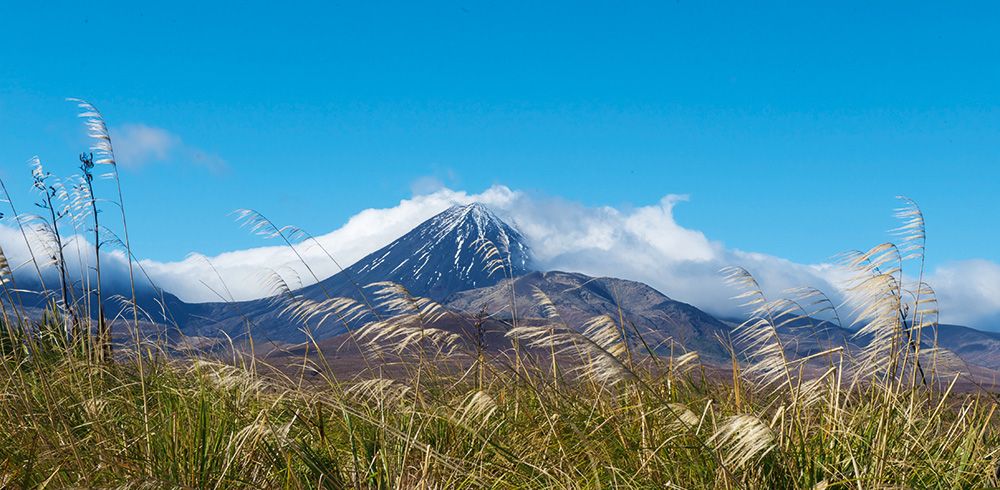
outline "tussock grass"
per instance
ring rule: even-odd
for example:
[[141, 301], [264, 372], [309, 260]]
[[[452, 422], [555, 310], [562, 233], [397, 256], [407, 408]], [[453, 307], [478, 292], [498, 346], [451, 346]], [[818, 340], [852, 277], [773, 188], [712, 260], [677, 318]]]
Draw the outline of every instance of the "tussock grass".
[[[320, 301], [299, 298], [277, 274], [263, 280], [280, 291], [273, 306], [293, 325], [365, 323], [343, 340], [357, 357], [357, 371], [348, 374], [328, 366], [323, 343], [311, 338], [301, 358], [269, 363], [250, 347], [223, 353], [178, 352], [144, 339], [135, 298], [118, 298], [131, 313], [105, 320], [99, 278], [70, 285], [57, 222], [99, 214], [88, 179], [82, 208], [59, 205], [67, 193], [48, 185], [40, 189], [51, 216], [28, 220], [47, 232], [55, 252], [31, 260], [43, 282], [42, 266], [59, 270], [59, 290], [49, 295], [43, 315], [32, 315], [23, 307], [12, 269], [0, 249], [0, 488], [116, 487], [133, 488], [983, 488], [996, 486], [997, 444], [996, 399], [992, 393], [960, 391], [952, 357], [934, 345], [937, 309], [932, 290], [923, 281], [924, 218], [914, 203], [904, 200], [900, 241], [845, 255], [845, 266], [854, 272], [845, 313], [817, 289], [792, 290], [787, 298], [768, 298], [748, 271], [736, 268], [724, 271], [751, 312], [747, 322], [735, 329], [727, 346], [734, 358], [728, 370], [702, 365], [696, 352], [659, 357], [626, 327], [627, 317], [600, 316], [578, 326], [565, 323], [556, 303], [539, 291], [534, 294], [546, 318], [518, 320], [512, 286], [506, 347], [485, 346], [483, 328], [489, 312], [472, 317], [447, 310], [430, 299], [414, 297], [402, 286], [381, 282], [359, 290], [361, 299], [330, 298]], [[857, 318], [857, 338], [807, 356], [796, 356], [781, 333], [790, 325], [839, 323], [841, 318]], [[99, 156], [84, 158], [85, 180], [95, 165], [116, 165], [100, 112], [81, 101]], [[279, 238], [294, 250], [298, 229], [278, 227], [253, 211], [238, 215], [254, 231]], [[490, 270], [509, 279], [506, 244], [473, 243]], [[130, 332], [130, 340], [110, 348], [108, 324]], [[445, 317], [468, 328], [443, 328]], [[904, 275], [904, 266], [914, 264], [916, 274]], [[119, 245], [133, 258], [127, 239]]]
[[[520, 373], [501, 360], [491, 362], [483, 384], [463, 369], [438, 369], [430, 353], [410, 358], [409, 374], [392, 378], [369, 376], [344, 380], [322, 370], [308, 383], [301, 383], [296, 374], [263, 366], [251, 371], [247, 358], [233, 364], [207, 359], [171, 359], [151, 348], [141, 354], [121, 347], [117, 363], [97, 362], [53, 348], [45, 355], [5, 354], [0, 409], [0, 485], [18, 488], [61, 487], [328, 488], [795, 488], [953, 487], [982, 488], [993, 485], [994, 452], [997, 442], [994, 399], [975, 394], [920, 389], [897, 391], [894, 384], [872, 383], [850, 389], [836, 385], [840, 370], [822, 373], [817, 384], [798, 390], [760, 391], [743, 384], [738, 395], [728, 380], [641, 367], [627, 368], [628, 377], [592, 376], [595, 370], [609, 369], [603, 361], [554, 383], [546, 362], [526, 354]], [[138, 355], [147, 356], [141, 378], [137, 369]]]

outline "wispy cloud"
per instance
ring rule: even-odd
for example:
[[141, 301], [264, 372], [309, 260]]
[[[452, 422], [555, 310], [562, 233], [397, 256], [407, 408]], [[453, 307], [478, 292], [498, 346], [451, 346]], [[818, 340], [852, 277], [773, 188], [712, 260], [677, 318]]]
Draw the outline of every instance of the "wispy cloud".
[[185, 143], [181, 137], [165, 129], [140, 123], [131, 123], [112, 128], [111, 132], [115, 151], [116, 159], [120, 165], [130, 168], [138, 168], [153, 163], [175, 161], [202, 166], [214, 172], [224, 171], [227, 167], [225, 160], [216, 155]]
[[449, 188], [457, 187], [459, 183], [459, 178], [457, 173], [451, 168], [437, 168], [432, 174], [421, 176], [413, 180], [410, 185], [410, 189], [413, 196], [417, 196], [431, 194]]
[[414, 180], [410, 185], [411, 193], [415, 196], [430, 194], [441, 190], [446, 187], [442, 180], [434, 176], [423, 176]]

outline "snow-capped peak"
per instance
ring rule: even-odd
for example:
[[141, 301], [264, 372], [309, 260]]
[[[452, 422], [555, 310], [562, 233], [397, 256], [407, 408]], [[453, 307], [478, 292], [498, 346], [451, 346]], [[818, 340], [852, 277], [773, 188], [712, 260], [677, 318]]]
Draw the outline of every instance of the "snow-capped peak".
[[473, 240], [486, 239], [497, 242], [498, 247], [509, 245], [513, 234], [520, 241], [521, 235], [499, 218], [483, 204], [475, 202], [461, 206], [453, 206], [419, 226], [415, 230], [429, 225], [428, 233], [432, 231], [434, 235], [443, 236], [456, 232], [467, 237], [473, 237]]
[[[458, 291], [493, 285], [508, 276], [518, 276], [530, 271], [530, 251], [521, 234], [481, 203], [472, 203], [465, 205], [452, 207], [422, 223], [402, 237], [362, 259], [342, 273], [329, 278], [323, 283], [343, 281], [343, 276], [352, 277], [360, 284], [382, 281], [392, 281], [405, 286], [412, 294], [441, 300]], [[504, 264], [503, 269], [491, 271], [490, 260], [476, 249], [485, 241], [489, 241], [497, 248]]]

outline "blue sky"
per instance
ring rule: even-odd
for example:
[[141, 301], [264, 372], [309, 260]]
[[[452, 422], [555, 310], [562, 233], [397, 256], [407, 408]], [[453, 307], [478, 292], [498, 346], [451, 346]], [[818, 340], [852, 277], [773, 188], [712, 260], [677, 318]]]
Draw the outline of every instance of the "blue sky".
[[160, 146], [137, 149], [122, 174], [137, 254], [160, 260], [177, 260], [192, 250], [212, 254], [261, 243], [233, 224], [229, 211], [246, 206], [319, 233], [337, 228], [361, 209], [393, 206], [432, 181], [476, 193], [496, 184], [593, 206], [637, 207], [656, 203], [666, 194], [689, 194], [691, 201], [676, 206], [677, 221], [733, 248], [762, 252], [804, 263], [820, 262], [843, 250], [870, 246], [885, 238], [897, 194], [911, 195], [923, 206], [929, 220], [931, 264], [976, 258], [1000, 261], [1000, 205], [996, 204], [1000, 166], [1000, 16], [996, 4], [841, 3], [717, 4], [654, 1], [647, 4], [530, 2], [390, 3], [221, 3], [177, 1], [158, 6], [122, 2], [54, 3], [38, 8], [25, 1], [0, 7], [0, 146], [0, 172], [24, 207], [30, 199], [27, 159], [37, 153], [55, 173], [70, 174], [87, 143], [68, 97], [84, 97], [102, 109], [116, 134], [150, 134]]

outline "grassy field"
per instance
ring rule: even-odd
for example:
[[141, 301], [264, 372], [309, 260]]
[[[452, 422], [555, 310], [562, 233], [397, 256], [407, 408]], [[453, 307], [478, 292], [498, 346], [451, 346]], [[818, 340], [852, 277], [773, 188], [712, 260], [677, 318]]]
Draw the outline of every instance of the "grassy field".
[[480, 359], [450, 353], [446, 363], [437, 345], [425, 349], [418, 345], [402, 355], [404, 374], [388, 378], [369, 371], [354, 379], [337, 379], [315, 362], [275, 369], [238, 356], [235, 362], [169, 357], [154, 348], [118, 352], [115, 362], [98, 362], [76, 350], [38, 339], [11, 350], [9, 341], [2, 360], [4, 381], [0, 396], [0, 486], [16, 488], [115, 487], [170, 488], [912, 488], [985, 488], [993, 485], [997, 436], [994, 399], [983, 394], [950, 392], [945, 384], [914, 385], [902, 377], [873, 376], [860, 383], [848, 383], [847, 360], [835, 355], [833, 366], [814, 377], [765, 384], [745, 369], [728, 379], [704, 375], [693, 357], [655, 360], [635, 353], [633, 366], [622, 343], [594, 341], [570, 333], [557, 348], [579, 350], [581, 359], [553, 366], [526, 350], [519, 360], [503, 353]]
[[[166, 345], [142, 341], [134, 290], [114, 325], [132, 331], [133, 341], [113, 345], [100, 288], [100, 262], [88, 265], [99, 274], [74, 301], [58, 226], [93, 219], [94, 242], [98, 248], [97, 201], [89, 184], [94, 166], [115, 166], [107, 130], [97, 111], [83, 103], [98, 156], [82, 159], [80, 185], [68, 193], [48, 184], [39, 164], [34, 180], [51, 215], [30, 221], [54, 242], [52, 258], [33, 258], [40, 280], [44, 269], [58, 271], [60, 288], [52, 288], [44, 315], [26, 313], [11, 269], [0, 250], [0, 281], [3, 293], [0, 344], [0, 487], [21, 488], [800, 488], [988, 488], [996, 485], [998, 434], [995, 396], [983, 390], [955, 390], [961, 375], [951, 354], [935, 347], [936, 307], [933, 291], [922, 282], [924, 227], [920, 209], [906, 200], [898, 240], [845, 256], [844, 267], [853, 272], [844, 313], [816, 290], [792, 291], [787, 298], [767, 298], [751, 275], [738, 267], [724, 272], [741, 290], [750, 319], [723, 341], [732, 354], [731, 366], [703, 366], [695, 352], [658, 356], [620, 319], [602, 316], [580, 325], [566, 325], [554, 304], [539, 291], [534, 298], [545, 309], [547, 318], [507, 324], [503, 348], [484, 346], [477, 317], [461, 317], [471, 328], [461, 331], [437, 328], [442, 318], [457, 315], [394, 284], [377, 284], [370, 290], [383, 318], [344, 337], [358, 356], [358, 369], [349, 376], [327, 365], [319, 342], [310, 343], [308, 353], [272, 366], [248, 349], [181, 354]], [[786, 322], [820, 322], [859, 317], [857, 342], [802, 356], [793, 356], [779, 332]], [[369, 305], [343, 297], [323, 301], [291, 300], [282, 308], [290, 321], [305, 322], [324, 316], [352, 317]], [[498, 273], [505, 268], [503, 252], [487, 243], [475, 245]], [[122, 238], [116, 244], [131, 258], [120, 186], [117, 198]]]

